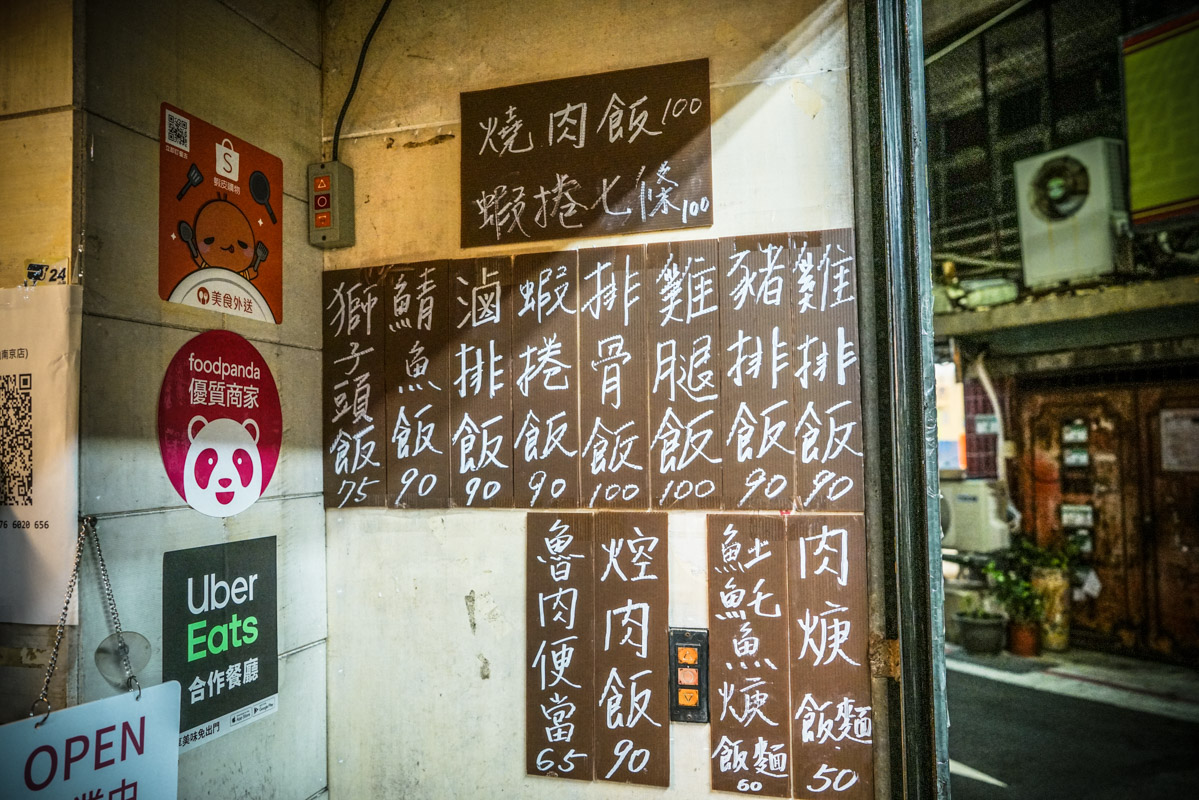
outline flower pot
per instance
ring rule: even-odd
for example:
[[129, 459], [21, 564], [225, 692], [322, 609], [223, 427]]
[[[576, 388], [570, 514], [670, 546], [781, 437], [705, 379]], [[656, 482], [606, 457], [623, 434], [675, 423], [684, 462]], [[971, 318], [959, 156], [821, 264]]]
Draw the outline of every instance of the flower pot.
[[1025, 657], [1036, 657], [1040, 651], [1040, 637], [1041, 633], [1040, 626], [1037, 622], [1028, 622], [1022, 623], [1010, 622], [1007, 629], [1008, 637], [1008, 650], [1015, 655]]
[[958, 624], [962, 644], [967, 653], [978, 655], [994, 655], [999, 653], [1004, 646], [1006, 619], [996, 616], [980, 617], [963, 614], [956, 614], [955, 618]]
[[1045, 650], [1061, 652], [1069, 648], [1069, 578], [1064, 570], [1045, 567], [1040, 567], [1033, 570], [1031, 581], [1033, 586], [1042, 596], [1044, 604], [1044, 616], [1041, 625], [1042, 644]]

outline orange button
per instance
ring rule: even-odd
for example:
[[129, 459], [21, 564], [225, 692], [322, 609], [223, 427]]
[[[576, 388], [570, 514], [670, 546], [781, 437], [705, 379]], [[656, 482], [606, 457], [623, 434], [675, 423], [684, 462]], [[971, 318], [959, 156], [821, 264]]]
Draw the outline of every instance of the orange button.
[[315, 214], [314, 221], [315, 227], [322, 228], [331, 227], [331, 212], [323, 211]]
[[684, 686], [698, 686], [699, 682], [698, 670], [696, 668], [684, 667], [678, 669], [678, 684]]
[[680, 706], [689, 707], [697, 707], [699, 704], [699, 692], [695, 689], [680, 689], [678, 693], [678, 702]]
[[678, 647], [678, 663], [693, 665], [698, 663], [698, 653], [697, 648], [691, 647]]
[[314, 190], [319, 192], [324, 191], [330, 191], [330, 175], [319, 175], [313, 179]]

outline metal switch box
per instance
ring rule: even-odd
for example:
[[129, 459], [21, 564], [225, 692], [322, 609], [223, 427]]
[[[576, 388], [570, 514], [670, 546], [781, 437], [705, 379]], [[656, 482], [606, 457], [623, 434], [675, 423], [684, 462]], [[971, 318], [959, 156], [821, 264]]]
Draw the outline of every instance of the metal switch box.
[[307, 170], [309, 206], [308, 230], [310, 245], [326, 249], [351, 246], [355, 243], [353, 170], [341, 162], [333, 161], [309, 165]]
[[669, 641], [671, 721], [708, 723], [709, 718], [708, 663], [708, 631], [703, 629], [670, 628], [668, 633]]

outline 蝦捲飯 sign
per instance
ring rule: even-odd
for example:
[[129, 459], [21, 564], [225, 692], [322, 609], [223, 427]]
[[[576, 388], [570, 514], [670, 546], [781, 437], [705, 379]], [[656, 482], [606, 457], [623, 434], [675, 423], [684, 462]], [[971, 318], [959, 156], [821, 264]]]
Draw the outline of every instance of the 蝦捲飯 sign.
[[163, 562], [163, 676], [182, 685], [179, 745], [185, 751], [274, 712], [278, 705], [276, 540], [275, 536], [164, 553]]
[[208, 331], [193, 338], [175, 354], [164, 377], [159, 400], [158, 423], [160, 448], [165, 468], [172, 485], [191, 507], [211, 517], [233, 516], [251, 506], [268, 487], [279, 457], [282, 432], [281, 409], [277, 385], [262, 355], [245, 338], [228, 331]]
[[281, 159], [180, 109], [162, 103], [160, 123], [159, 250], [159, 296], [165, 300], [273, 323], [282, 323], [282, 266], [283, 240]]

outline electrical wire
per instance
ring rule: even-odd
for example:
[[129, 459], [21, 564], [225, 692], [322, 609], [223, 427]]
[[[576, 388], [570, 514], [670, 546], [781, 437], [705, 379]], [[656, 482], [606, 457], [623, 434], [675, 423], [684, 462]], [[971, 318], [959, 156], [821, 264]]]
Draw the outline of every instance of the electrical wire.
[[340, 133], [346, 113], [356, 91], [369, 46], [392, 0], [384, 0], [372, 26], [364, 39], [351, 85], [337, 120], [333, 137], [332, 156], [332, 161], [337, 161], [338, 157]]

